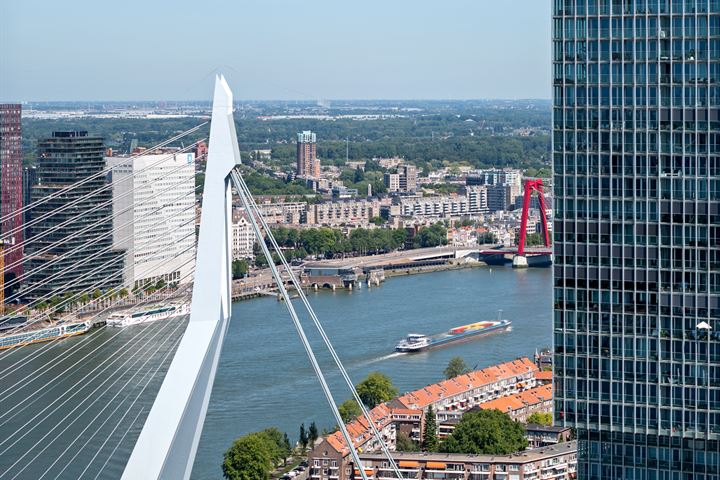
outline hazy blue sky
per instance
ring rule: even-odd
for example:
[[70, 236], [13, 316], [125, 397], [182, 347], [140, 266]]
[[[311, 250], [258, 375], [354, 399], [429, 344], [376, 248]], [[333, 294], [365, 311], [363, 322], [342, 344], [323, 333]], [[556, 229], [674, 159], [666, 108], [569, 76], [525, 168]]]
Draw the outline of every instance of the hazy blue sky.
[[317, 99], [550, 98], [550, 0], [363, 0], [352, 2], [340, 0], [218, 0], [186, 1], [131, 0], [115, 1], [92, 0], [0, 0], [0, 100], [27, 101], [56, 100], [141, 100], [210, 99], [212, 74], [217, 68], [225, 73], [238, 99]]

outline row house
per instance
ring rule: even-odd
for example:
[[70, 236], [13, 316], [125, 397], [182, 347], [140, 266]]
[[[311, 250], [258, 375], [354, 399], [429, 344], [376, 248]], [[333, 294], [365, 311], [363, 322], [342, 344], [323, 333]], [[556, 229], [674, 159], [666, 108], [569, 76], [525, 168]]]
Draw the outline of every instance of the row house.
[[487, 410], [496, 409], [507, 414], [514, 420], [525, 423], [528, 417], [534, 413], [552, 413], [553, 405], [552, 384], [546, 384], [512, 395], [485, 402], [479, 405], [480, 409]]
[[487, 401], [510, 395], [533, 388], [537, 385], [535, 378], [538, 368], [530, 359], [526, 357], [472, 372], [404, 394], [390, 402], [390, 406], [394, 408], [402, 408], [426, 411], [431, 404], [439, 422], [445, 421], [457, 412], [464, 412]]
[[[308, 479], [313, 480], [342, 480], [352, 478], [352, 459], [348, 445], [340, 431], [336, 431], [326, 437], [308, 453]], [[354, 446], [358, 451], [372, 451], [380, 449], [380, 444], [365, 416], [361, 415], [345, 425]], [[369, 411], [370, 415], [383, 440], [391, 449], [395, 449], [396, 433], [396, 426], [393, 420], [392, 410], [386, 404], [381, 404]]]
[[[563, 480], [571, 480], [576, 478], [577, 453], [577, 444], [574, 440], [547, 447], [525, 451], [509, 455], [480, 455], [425, 453], [393, 453], [392, 457], [405, 479], [484, 480], [538, 480], [542, 479]], [[382, 453], [362, 453], [359, 458], [369, 480], [395, 480], [397, 477], [388, 460]], [[358, 469], [352, 469], [353, 477], [343, 477], [355, 479], [361, 478]]]

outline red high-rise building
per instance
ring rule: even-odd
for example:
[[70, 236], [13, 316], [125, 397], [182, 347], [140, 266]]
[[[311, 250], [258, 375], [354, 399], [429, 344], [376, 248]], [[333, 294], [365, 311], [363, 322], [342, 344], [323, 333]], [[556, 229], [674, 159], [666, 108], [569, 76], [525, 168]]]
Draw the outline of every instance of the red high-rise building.
[[297, 176], [318, 178], [320, 175], [320, 163], [317, 158], [316, 149], [316, 134], [310, 131], [304, 131], [297, 134]]
[[14, 245], [5, 247], [5, 266], [10, 266], [17, 263], [15, 267], [9, 268], [5, 271], [6, 280], [22, 276], [22, 266], [19, 262], [23, 255], [23, 233], [22, 228], [23, 216], [21, 212], [23, 205], [23, 176], [21, 136], [21, 104], [0, 104], [0, 216], [4, 219], [0, 225], [0, 236], [4, 239], [14, 241]]

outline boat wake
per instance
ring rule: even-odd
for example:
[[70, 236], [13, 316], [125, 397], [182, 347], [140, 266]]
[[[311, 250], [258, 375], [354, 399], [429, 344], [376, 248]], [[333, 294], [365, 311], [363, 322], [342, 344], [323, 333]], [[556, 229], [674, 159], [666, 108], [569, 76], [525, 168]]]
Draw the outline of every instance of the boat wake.
[[359, 363], [358, 366], [363, 366], [372, 364], [391, 359], [400, 356], [404, 355], [403, 353], [399, 352], [393, 352], [393, 353], [365, 361]]

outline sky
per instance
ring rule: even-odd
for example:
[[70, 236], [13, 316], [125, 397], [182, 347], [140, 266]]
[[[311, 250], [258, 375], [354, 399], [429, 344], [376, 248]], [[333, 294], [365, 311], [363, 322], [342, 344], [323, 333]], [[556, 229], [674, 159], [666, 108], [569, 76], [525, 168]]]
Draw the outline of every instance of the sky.
[[503, 99], [550, 98], [551, 0], [362, 0], [351, 2], [343, 0], [170, 0], [134, 0], [112, 1], [84, 0], [0, 0], [0, 101], [47, 101], [210, 100], [214, 73], [224, 72], [237, 99], [255, 100], [382, 99]]

